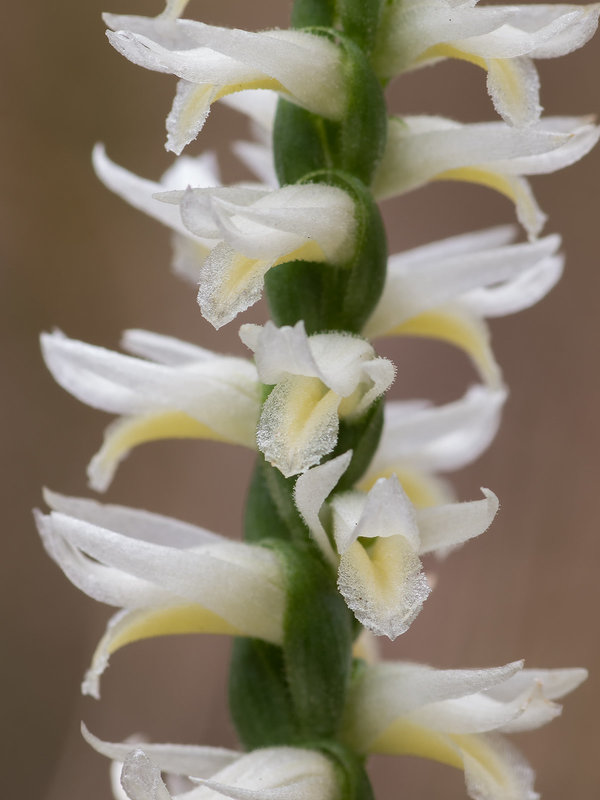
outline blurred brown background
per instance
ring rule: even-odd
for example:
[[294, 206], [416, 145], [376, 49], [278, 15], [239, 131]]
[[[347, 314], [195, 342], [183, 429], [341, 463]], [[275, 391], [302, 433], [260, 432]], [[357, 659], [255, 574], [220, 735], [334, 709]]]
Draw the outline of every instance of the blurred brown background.
[[[114, 741], [138, 731], [155, 740], [234, 746], [235, 740], [226, 713], [227, 640], [210, 637], [178, 637], [134, 645], [116, 656], [103, 684], [102, 702], [79, 698], [78, 683], [110, 612], [76, 591], [41, 551], [29, 510], [40, 502], [41, 484], [70, 494], [87, 494], [84, 469], [109, 418], [80, 404], [54, 385], [41, 363], [37, 332], [57, 325], [74, 337], [115, 348], [125, 327], [144, 327], [242, 354], [235, 323], [218, 336], [201, 317], [191, 290], [169, 274], [170, 249], [167, 232], [109, 194], [93, 177], [89, 155], [95, 141], [104, 141], [112, 158], [145, 176], [157, 178], [170, 162], [162, 148], [164, 119], [172, 98], [175, 80], [132, 67], [113, 51], [104, 38], [100, 11], [156, 14], [161, 2], [133, 0], [107, 9], [104, 0], [33, 2], [8, 5], [0, 33], [2, 170], [0, 199], [2, 315], [4, 502], [3, 615], [3, 795], [49, 800], [109, 798], [107, 764], [79, 739], [80, 718], [98, 735]], [[388, 655], [448, 667], [491, 666], [524, 656], [530, 666], [587, 665], [592, 677], [567, 703], [563, 718], [540, 732], [520, 737], [519, 743], [538, 771], [537, 787], [547, 799], [598, 796], [598, 703], [600, 687], [597, 489], [599, 380], [597, 366], [600, 155], [600, 150], [568, 171], [533, 181], [541, 204], [550, 217], [549, 230], [561, 231], [568, 256], [566, 278], [539, 307], [493, 324], [494, 346], [512, 392], [499, 439], [482, 460], [455, 478], [462, 498], [475, 498], [481, 485], [495, 489], [504, 505], [490, 533], [451, 557], [443, 566], [438, 587], [410, 632], [388, 648]], [[252, 455], [240, 449], [195, 442], [141, 447], [121, 469], [109, 494], [110, 500], [178, 516], [237, 538]], [[510, 204], [484, 190], [447, 184], [429, 187], [385, 207], [392, 250], [513, 219]], [[449, 63], [396, 82], [389, 96], [394, 111], [440, 113], [467, 121], [494, 118], [481, 73], [471, 66]], [[455, 399], [475, 377], [463, 358], [448, 347], [404, 340], [379, 347], [400, 365], [393, 396]], [[561, 60], [540, 64], [547, 113], [574, 114], [598, 111], [599, 38], [584, 50]], [[373, 763], [378, 797], [465, 797], [462, 775], [448, 768], [415, 759], [380, 759]], [[290, 2], [191, 0], [190, 17], [252, 29], [287, 24]], [[215, 146], [227, 158], [224, 140], [243, 129], [238, 116], [216, 107], [192, 152]], [[231, 158], [224, 169], [227, 181], [243, 175]]]

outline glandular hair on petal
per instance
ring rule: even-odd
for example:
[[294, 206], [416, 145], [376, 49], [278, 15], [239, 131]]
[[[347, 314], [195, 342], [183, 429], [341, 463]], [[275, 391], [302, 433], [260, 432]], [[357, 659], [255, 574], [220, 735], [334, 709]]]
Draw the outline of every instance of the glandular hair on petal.
[[400, 535], [387, 538], [378, 538], [365, 547], [360, 540], [354, 542], [341, 557], [338, 575], [338, 588], [359, 621], [368, 629], [379, 635], [384, 635], [392, 640], [406, 631], [419, 612], [430, 590], [418, 556], [407, 539]]

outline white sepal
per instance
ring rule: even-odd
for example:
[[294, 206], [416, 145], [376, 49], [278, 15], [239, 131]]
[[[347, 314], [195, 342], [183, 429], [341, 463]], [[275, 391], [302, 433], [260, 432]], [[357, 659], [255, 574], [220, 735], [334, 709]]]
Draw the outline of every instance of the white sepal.
[[[140, 17], [122, 17], [106, 14], [103, 19], [112, 30], [107, 32], [111, 44], [130, 61], [146, 68], [175, 75], [180, 78], [177, 94], [167, 122], [167, 149], [180, 153], [185, 146], [196, 137], [203, 125], [213, 102], [230, 93], [246, 89], [274, 89], [296, 103], [318, 114], [335, 119], [341, 117], [346, 103], [341, 50], [325, 37], [294, 30], [275, 30], [256, 33], [207, 25], [189, 20], [166, 21]], [[313, 69], [306, 71], [306, 64], [311, 64]]]
[[81, 729], [83, 737], [94, 750], [114, 761], [124, 762], [133, 749], [142, 748], [146, 754], [156, 765], [160, 770], [177, 775], [184, 776], [209, 777], [236, 761], [240, 756], [239, 752], [216, 747], [169, 744], [153, 744], [144, 742], [134, 746], [131, 742], [114, 743], [103, 741], [91, 733], [82, 722]]
[[403, 71], [420, 67], [448, 57], [469, 61], [488, 71], [488, 90], [498, 113], [513, 125], [524, 126], [534, 124], [541, 112], [539, 100], [539, 80], [532, 59], [561, 56], [583, 46], [593, 35], [597, 27], [600, 5], [596, 3], [584, 6], [562, 4], [554, 5], [476, 6], [475, 2], [456, 3], [451, 0], [431, 0], [426, 3], [409, 0], [398, 0], [388, 5], [384, 14], [374, 55], [374, 65], [381, 77], [390, 78]]
[[294, 501], [307, 525], [312, 536], [327, 559], [337, 567], [338, 557], [332, 546], [326, 531], [320, 518], [320, 513], [326, 500], [348, 467], [352, 457], [352, 450], [341, 455], [309, 470], [299, 476], [296, 482], [294, 490]]
[[[389, 260], [386, 282], [381, 299], [365, 326], [364, 335], [370, 338], [385, 335], [406, 321], [418, 315], [449, 303], [460, 301], [482, 316], [499, 316], [511, 296], [514, 305], [506, 313], [527, 307], [545, 295], [559, 278], [563, 259], [556, 255], [562, 240], [555, 234], [532, 242], [488, 247], [477, 247], [479, 233], [452, 238], [438, 243], [391, 256]], [[467, 251], [453, 250], [454, 239], [462, 241], [473, 235], [473, 246]], [[526, 285], [531, 287], [521, 299], [518, 292]], [[494, 297], [504, 297], [494, 308]], [[448, 247], [448, 253], [442, 254], [445, 243]], [[486, 313], [486, 303], [492, 313]]]
[[560, 707], [551, 701], [576, 687], [586, 676], [585, 670], [522, 670], [522, 661], [498, 668], [483, 670], [436, 670], [423, 665], [398, 662], [368, 666], [353, 689], [346, 718], [346, 739], [357, 751], [418, 755], [463, 768], [469, 796], [475, 800], [533, 800], [538, 797], [533, 788], [533, 771], [518, 752], [495, 731], [509, 732], [527, 730], [548, 722], [560, 712]]
[[135, 330], [125, 335], [124, 344], [145, 358], [132, 357], [70, 339], [58, 332], [41, 335], [42, 351], [47, 365], [56, 381], [78, 399], [96, 408], [123, 416], [107, 429], [103, 446], [90, 464], [89, 475], [93, 488], [103, 491], [108, 487], [119, 463], [133, 447], [144, 442], [167, 438], [208, 438], [253, 447], [259, 408], [259, 384], [254, 366], [247, 360], [218, 354], [172, 338]]
[[457, 180], [477, 183], [496, 189], [514, 202], [518, 219], [532, 238], [538, 235], [545, 220], [527, 182], [522, 176], [556, 171], [577, 161], [592, 149], [600, 135], [599, 129], [586, 118], [565, 117], [548, 118], [537, 124], [523, 129], [513, 128], [501, 122], [462, 124], [446, 118], [429, 116], [414, 116], [390, 121], [386, 150], [373, 184], [374, 191], [380, 199], [411, 190], [433, 180]]
[[129, 800], [174, 800], [162, 779], [161, 772], [189, 777], [197, 786], [178, 797], [199, 800], [223, 796], [239, 800], [260, 800], [265, 797], [274, 800], [335, 800], [340, 797], [339, 777], [332, 761], [318, 751], [291, 747], [278, 747], [259, 749], [246, 754], [219, 748], [125, 743], [119, 744], [104, 742], [93, 736], [83, 727], [83, 734], [90, 745], [99, 752], [123, 764], [121, 782]]
[[489, 490], [482, 488], [485, 499], [483, 500], [454, 503], [422, 509], [417, 512], [417, 517], [420, 536], [420, 553], [424, 554], [437, 551], [443, 553], [454, 547], [480, 535], [487, 530], [493, 521], [499, 507], [499, 501], [495, 494]]
[[84, 684], [84, 691], [97, 696], [99, 678], [113, 652], [129, 642], [158, 635], [192, 632], [231, 633], [262, 638], [277, 644], [281, 640], [285, 600], [285, 582], [281, 564], [275, 554], [264, 548], [231, 541], [203, 529], [146, 512], [114, 506], [103, 507], [95, 502], [46, 493], [46, 501], [56, 509], [50, 515], [35, 514], [38, 527], [48, 553], [77, 587], [99, 601], [124, 608], [112, 619], [97, 650]]

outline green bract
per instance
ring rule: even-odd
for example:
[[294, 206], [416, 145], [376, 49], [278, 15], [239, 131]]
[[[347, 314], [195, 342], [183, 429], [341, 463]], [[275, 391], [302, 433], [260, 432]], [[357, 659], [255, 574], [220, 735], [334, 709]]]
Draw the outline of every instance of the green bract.
[[344, 709], [352, 664], [352, 615], [336, 587], [336, 575], [311, 542], [293, 545], [277, 540], [264, 540], [264, 545], [275, 550], [283, 561], [287, 582], [287, 603], [284, 618], [284, 637], [281, 649], [257, 640], [241, 640], [236, 643], [230, 681], [230, 700], [232, 712], [238, 733], [247, 747], [254, 748], [282, 744], [304, 744], [316, 739], [336, 738]]
[[321, 28], [307, 28], [306, 32], [327, 37], [340, 48], [346, 85], [347, 104], [341, 120], [331, 121], [284, 100], [280, 100], [275, 121], [273, 147], [278, 180], [283, 185], [300, 181], [310, 172], [320, 169], [336, 169], [348, 172], [369, 185], [383, 154], [387, 131], [387, 111], [381, 85], [370, 66], [367, 56], [351, 39], [334, 30]]

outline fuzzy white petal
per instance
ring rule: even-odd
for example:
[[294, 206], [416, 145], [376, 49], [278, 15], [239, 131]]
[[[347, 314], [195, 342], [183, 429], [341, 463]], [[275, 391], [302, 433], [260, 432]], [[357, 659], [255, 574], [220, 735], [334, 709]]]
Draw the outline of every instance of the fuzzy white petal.
[[319, 516], [323, 504], [348, 467], [352, 457], [352, 450], [347, 452], [318, 466], [309, 469], [297, 479], [294, 490], [294, 500], [299, 511], [310, 530], [312, 536], [318, 544], [324, 554], [333, 564], [337, 565], [338, 558], [333, 549]]
[[[161, 771], [184, 776], [209, 777], [220, 770], [236, 761], [240, 756], [238, 752], [222, 748], [194, 746], [171, 744], [153, 744], [145, 743], [139, 745]], [[113, 760], [123, 762], [132, 750], [138, 748], [127, 742], [119, 743], [105, 742], [95, 736], [82, 724], [81, 729], [83, 737], [97, 752]]]
[[[548, 264], [560, 246], [560, 236], [552, 235], [530, 243], [523, 243], [485, 249], [475, 249], [471, 252], [443, 256], [438, 253], [430, 260], [419, 253], [414, 258], [412, 251], [395, 255], [389, 259], [387, 279], [381, 299], [364, 328], [364, 334], [371, 338], [381, 335], [417, 315], [441, 305], [471, 297], [473, 293], [493, 287], [490, 293], [512, 286], [513, 282], [522, 279], [538, 286], [537, 294], [543, 291], [539, 282], [543, 280], [546, 291], [553, 285], [547, 276]], [[541, 267], [542, 275], [537, 282], [533, 276], [538, 276]], [[471, 298], [470, 307], [474, 305]]]
[[254, 366], [246, 360], [213, 354], [200, 348], [156, 335], [135, 332], [126, 337], [126, 343], [135, 351], [156, 355], [162, 364], [124, 355], [70, 339], [58, 333], [42, 335], [42, 349], [46, 363], [58, 383], [77, 398], [101, 410], [126, 415], [108, 427], [103, 446], [90, 465], [90, 476], [93, 487], [103, 491], [108, 485], [118, 464], [133, 447], [144, 442], [164, 438], [212, 438], [253, 447], [259, 407], [259, 387]]
[[491, 524], [499, 507], [498, 498], [491, 491], [482, 488], [482, 492], [485, 496], [485, 500], [457, 503], [417, 510], [417, 518], [421, 542], [420, 553], [422, 554], [455, 546], [482, 534]]
[[472, 695], [500, 684], [522, 669], [524, 662], [518, 661], [499, 667], [484, 669], [458, 670], [438, 670], [425, 665], [400, 662], [388, 662], [369, 666], [355, 687], [349, 703], [348, 731], [350, 740], [359, 751], [367, 752], [394, 721], [431, 704]]
[[[205, 120], [212, 102], [227, 94], [245, 89], [275, 89], [311, 111], [332, 118], [340, 118], [346, 105], [341, 54], [337, 47], [326, 38], [299, 31], [278, 30], [255, 33], [240, 30], [221, 28], [187, 20], [172, 22], [149, 22], [148, 18], [120, 17], [105, 14], [105, 21], [115, 31], [106, 33], [112, 45], [132, 62], [152, 70], [171, 73], [181, 78], [176, 99], [168, 121], [169, 138], [166, 147], [178, 153], [197, 135]], [[314, 64], [316, 68], [306, 73], [306, 63]]]

